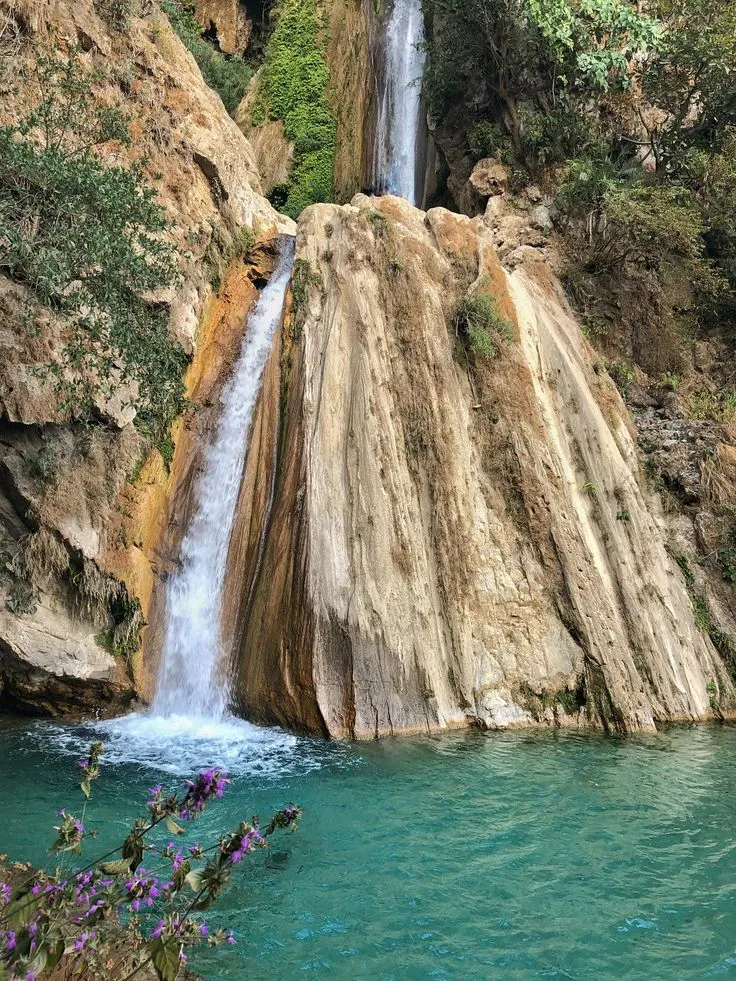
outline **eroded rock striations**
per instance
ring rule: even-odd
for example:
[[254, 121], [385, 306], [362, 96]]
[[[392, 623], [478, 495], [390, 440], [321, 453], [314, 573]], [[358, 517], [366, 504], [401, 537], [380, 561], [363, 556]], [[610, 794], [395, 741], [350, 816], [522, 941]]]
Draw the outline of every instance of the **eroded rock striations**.
[[[504, 269], [493, 244], [500, 231], [490, 219], [462, 217], [437, 208], [425, 214], [394, 198], [369, 199], [359, 194], [349, 206], [314, 206], [299, 221], [293, 317], [283, 333], [281, 393], [267, 383], [262, 399], [284, 408], [275, 495], [260, 573], [244, 613], [237, 687], [242, 708], [249, 716], [340, 736], [368, 737], [477, 723], [492, 727], [545, 723], [586, 724], [618, 730], [648, 729], [665, 720], [702, 718], [709, 714], [708, 683], [728, 677], [711, 643], [697, 630], [681, 573], [669, 557], [646, 499], [627, 412], [606, 372], [596, 373], [590, 351], [537, 249], [525, 244], [506, 254]], [[464, 294], [478, 289], [495, 294], [501, 318], [513, 325], [514, 340], [499, 342], [498, 356], [488, 362], [471, 355], [456, 332], [456, 312]], [[270, 449], [249, 461], [270, 482]]]

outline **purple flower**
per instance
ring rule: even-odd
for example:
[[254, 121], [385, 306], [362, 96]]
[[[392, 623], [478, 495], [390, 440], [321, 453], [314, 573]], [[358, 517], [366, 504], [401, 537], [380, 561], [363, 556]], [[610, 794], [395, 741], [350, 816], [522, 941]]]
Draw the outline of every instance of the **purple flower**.
[[37, 976], [35, 971], [33, 970], [29, 970], [26, 975], [26, 977], [25, 981], [36, 981]]
[[202, 937], [208, 937], [209, 931], [207, 925], [205, 921], [200, 923], [199, 932]]
[[7, 905], [10, 903], [12, 892], [9, 886], [4, 883], [0, 883], [0, 905]]
[[152, 930], [150, 935], [152, 939], [156, 939], [161, 937], [164, 931], [165, 925], [165, 921], [162, 919], [158, 921], [157, 926]]
[[232, 931], [229, 931], [228, 934], [227, 939], [227, 943], [231, 944], [235, 944], [236, 940], [234, 935]]
[[79, 768], [85, 769], [89, 767], [89, 761], [87, 760], [80, 760], [77, 764]]
[[11, 951], [16, 948], [16, 933], [12, 930], [8, 930], [4, 935], [4, 943], [6, 950]]
[[141, 902], [139, 899], [135, 899], [131, 902], [130, 907], [133, 912], [138, 912], [141, 907]]
[[215, 797], [221, 797], [229, 781], [226, 773], [217, 767], [200, 772], [194, 781], [185, 781], [187, 792], [180, 808], [179, 815], [182, 819], [189, 819], [202, 811], [208, 801]]

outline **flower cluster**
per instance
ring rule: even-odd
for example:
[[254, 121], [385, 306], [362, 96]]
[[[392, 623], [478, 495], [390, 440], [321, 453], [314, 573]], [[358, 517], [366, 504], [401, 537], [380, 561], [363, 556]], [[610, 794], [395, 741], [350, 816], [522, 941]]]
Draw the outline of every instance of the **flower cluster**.
[[[186, 834], [176, 820], [198, 818], [209, 802], [221, 797], [230, 781], [222, 769], [213, 766], [185, 783], [185, 792], [166, 795], [162, 784], [151, 788], [146, 805], [147, 816], [137, 818], [120, 847], [65, 878], [39, 871], [16, 886], [0, 881], [0, 978], [34, 981], [38, 975], [56, 971], [98, 978], [103, 981], [135, 973], [149, 963], [161, 981], [174, 981], [186, 959], [185, 948], [198, 944], [236, 943], [233, 931], [212, 928], [206, 919], [198, 919], [197, 914], [212, 905], [246, 855], [268, 844], [267, 838], [277, 829], [293, 826], [302, 811], [293, 804], [277, 812], [264, 830], [253, 817], [205, 848], [199, 842], [179, 845], [173, 840], [159, 846], [148, 842], [149, 831], [164, 825], [173, 836]], [[80, 854], [82, 844], [96, 832], [86, 830], [82, 820], [64, 809], [58, 811], [57, 837], [52, 850]], [[101, 744], [95, 743], [79, 766], [83, 773], [82, 791], [88, 799], [92, 781], [98, 778]], [[163, 861], [168, 875], [143, 864], [147, 852]]]
[[263, 846], [267, 843], [257, 827], [251, 827], [243, 833], [234, 835], [228, 844], [227, 849], [230, 859], [233, 864], [238, 864], [249, 851], [255, 846]]
[[151, 908], [156, 900], [166, 899], [174, 884], [171, 880], [164, 883], [156, 876], [147, 873], [144, 867], [139, 867], [136, 872], [124, 885], [130, 904], [130, 910], [135, 913], [139, 912], [143, 907]]
[[203, 811], [207, 802], [213, 799], [222, 797], [226, 787], [230, 782], [226, 773], [217, 766], [200, 772], [194, 781], [186, 781], [187, 792], [178, 812], [179, 817], [185, 820], [195, 817]]

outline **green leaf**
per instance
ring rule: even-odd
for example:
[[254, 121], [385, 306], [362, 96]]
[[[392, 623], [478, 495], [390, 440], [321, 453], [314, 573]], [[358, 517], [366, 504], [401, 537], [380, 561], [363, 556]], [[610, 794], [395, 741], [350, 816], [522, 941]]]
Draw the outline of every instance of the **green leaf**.
[[80, 784], [80, 787], [86, 798], [89, 799], [91, 792], [91, 783], [89, 779], [85, 777]]
[[9, 904], [4, 911], [4, 918], [12, 929], [16, 930], [24, 928], [35, 916], [38, 909], [42, 902], [42, 895], [35, 896], [29, 891], [17, 899]]
[[184, 834], [184, 829], [180, 826], [169, 816], [167, 816], [164, 823], [166, 827], [171, 834], [179, 835]]
[[130, 859], [121, 859], [103, 863], [100, 866], [101, 871], [108, 875], [123, 875], [130, 872]]
[[179, 951], [180, 941], [172, 937], [157, 938], [148, 945], [148, 950], [158, 977], [162, 981], [174, 981], [178, 975], [180, 967]]
[[202, 887], [202, 876], [201, 871], [195, 870], [191, 870], [186, 876], [184, 881], [195, 893], [200, 891]]

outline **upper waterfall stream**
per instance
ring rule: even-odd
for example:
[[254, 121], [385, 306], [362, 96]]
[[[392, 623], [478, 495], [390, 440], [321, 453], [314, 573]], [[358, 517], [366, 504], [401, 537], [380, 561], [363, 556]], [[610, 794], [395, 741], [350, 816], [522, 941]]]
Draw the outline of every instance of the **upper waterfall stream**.
[[227, 710], [229, 697], [227, 670], [228, 651], [223, 650], [221, 631], [221, 605], [229, 548], [253, 416], [261, 385], [262, 376], [281, 317], [293, 262], [294, 240], [284, 238], [279, 263], [250, 317], [237, 363], [222, 392], [216, 434], [207, 449], [197, 485], [193, 517], [181, 543], [179, 571], [166, 583], [166, 631], [158, 682], [152, 709], [153, 715], [222, 719]]
[[375, 189], [378, 193], [390, 193], [404, 198], [414, 205], [421, 206], [423, 194], [422, 153], [422, 100], [421, 85], [425, 67], [424, 24], [421, 0], [394, 0], [385, 27], [382, 80], [379, 85], [379, 104], [373, 160], [373, 173]]

